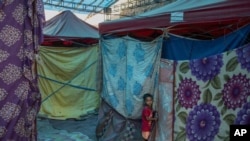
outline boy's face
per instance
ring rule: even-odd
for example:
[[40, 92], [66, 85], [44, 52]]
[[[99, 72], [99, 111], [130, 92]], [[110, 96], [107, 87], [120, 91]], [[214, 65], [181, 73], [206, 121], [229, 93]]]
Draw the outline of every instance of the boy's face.
[[145, 105], [152, 106], [153, 100], [151, 97], [147, 97], [145, 103], [147, 104]]

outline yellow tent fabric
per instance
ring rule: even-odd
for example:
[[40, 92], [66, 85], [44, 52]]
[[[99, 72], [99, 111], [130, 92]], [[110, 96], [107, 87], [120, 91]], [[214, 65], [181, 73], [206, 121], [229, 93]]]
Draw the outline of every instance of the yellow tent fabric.
[[97, 84], [98, 46], [93, 46], [88, 48], [78, 47], [40, 47], [39, 51], [37, 67], [39, 77], [38, 82], [39, 87], [42, 97], [42, 103], [39, 115], [54, 119], [59, 119], [80, 118], [85, 115], [98, 109], [100, 101], [100, 96], [96, 88]]

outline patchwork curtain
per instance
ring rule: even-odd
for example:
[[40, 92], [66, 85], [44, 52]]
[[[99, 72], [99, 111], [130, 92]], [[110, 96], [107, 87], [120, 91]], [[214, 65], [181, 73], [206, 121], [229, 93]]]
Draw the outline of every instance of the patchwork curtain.
[[[112, 122], [116, 122], [114, 123], [111, 129], [111, 124], [106, 124], [107, 129], [102, 126], [105, 122], [104, 122], [108, 115], [102, 114], [99, 115], [99, 123], [97, 129], [97, 134], [100, 134], [99, 138], [104, 141], [109, 140], [115, 140], [128, 141], [135, 140], [141, 137], [140, 134], [141, 129], [137, 126], [131, 121], [142, 118], [141, 117], [142, 108], [143, 104], [142, 97], [144, 93], [150, 93], [156, 96], [158, 89], [158, 83], [160, 60], [161, 53], [162, 39], [160, 38], [150, 42], [144, 42], [128, 37], [122, 37], [124, 38], [110, 39], [102, 39], [101, 42], [103, 65], [103, 86], [102, 95], [103, 99], [112, 109], [112, 113], [117, 113], [111, 116]], [[124, 122], [121, 124], [117, 118], [118, 115]], [[106, 129], [106, 132], [100, 133], [102, 129]], [[140, 121], [137, 121], [137, 124], [140, 124]], [[102, 105], [100, 111], [103, 109]], [[123, 132], [129, 134], [122, 134]]]
[[115, 111], [113, 107], [103, 100], [101, 103], [98, 116], [98, 122], [96, 130], [96, 135], [99, 141], [140, 141], [142, 140], [141, 135], [141, 120], [139, 119], [129, 119], [123, 116], [116, 111]]
[[35, 52], [37, 51], [38, 45], [42, 40], [42, 24], [44, 17], [43, 5], [42, 0], [20, 0], [16, 1], [12, 0], [2, 0], [0, 3], [0, 71], [0, 141], [36, 141], [36, 116], [40, 107], [40, 95], [38, 90], [35, 66]]
[[175, 79], [176, 77], [175, 86], [175, 98], [174, 96], [175, 105], [174, 140], [181, 141], [185, 140], [194, 141], [210, 141], [214, 140], [219, 141], [225, 141], [229, 140], [229, 126], [232, 124], [250, 124], [250, 69], [250, 46], [249, 44], [231, 51], [228, 51], [224, 53], [211, 56], [204, 58], [185, 61], [178, 61], [176, 68]]
[[39, 83], [39, 87], [42, 97], [42, 102], [41, 109], [38, 116], [43, 116], [54, 119], [60, 119], [79, 118], [93, 112], [99, 108], [100, 100], [100, 95], [97, 91], [97, 82], [98, 58], [98, 46], [87, 47], [89, 48], [81, 47], [40, 47], [39, 52], [38, 67]]

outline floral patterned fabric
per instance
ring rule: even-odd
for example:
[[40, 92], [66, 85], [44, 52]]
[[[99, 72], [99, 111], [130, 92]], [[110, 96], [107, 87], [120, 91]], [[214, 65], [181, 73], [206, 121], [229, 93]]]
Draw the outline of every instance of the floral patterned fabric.
[[11, 0], [2, 0], [0, 3], [0, 71], [0, 141], [36, 141], [36, 115], [39, 109], [40, 103], [40, 95], [38, 91], [36, 80], [34, 60], [34, 55], [39, 43], [42, 41], [41, 28], [43, 20], [43, 5], [41, 0], [21, 0], [17, 1]]
[[111, 39], [105, 39], [101, 40], [101, 46], [103, 66], [103, 85], [102, 96], [106, 102], [110, 104], [115, 110], [125, 117], [133, 119], [137, 119], [141, 118], [141, 113], [143, 105], [142, 96], [146, 93], [150, 93], [154, 95], [158, 89], [158, 82], [160, 61], [160, 57], [162, 41], [162, 38], [155, 39], [154, 41], [148, 42], [144, 42], [128, 37], [121, 37], [123, 38]]
[[155, 39], [154, 41], [148, 42], [144, 42], [128, 37], [121, 37], [123, 38], [111, 39], [102, 39], [101, 42], [103, 69], [103, 84], [102, 95], [103, 99], [99, 110], [97, 130], [97, 138], [101, 141], [141, 141], [141, 115], [143, 106], [143, 102], [142, 98], [145, 93], [150, 93], [156, 96], [158, 88], [158, 84], [160, 60], [161, 47], [162, 43], [162, 38]]
[[193, 141], [229, 141], [229, 125], [234, 124], [250, 124], [250, 50], [250, 46], [249, 44], [234, 50], [226, 52], [222, 54], [215, 55], [205, 58], [187, 61], [178, 61], [176, 67], [175, 80], [175, 95], [174, 97], [175, 105], [174, 140], [180, 141], [184, 140]]

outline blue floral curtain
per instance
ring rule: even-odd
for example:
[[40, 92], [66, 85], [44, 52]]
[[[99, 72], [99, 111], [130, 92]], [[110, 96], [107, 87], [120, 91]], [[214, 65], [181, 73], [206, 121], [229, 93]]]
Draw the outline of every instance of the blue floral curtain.
[[141, 140], [141, 121], [140, 121], [143, 104], [142, 97], [144, 93], [150, 93], [157, 97], [160, 60], [162, 39], [157, 39], [151, 42], [144, 42], [128, 37], [124, 37], [122, 38], [101, 40], [101, 44], [103, 65], [103, 84], [102, 97], [103, 99], [99, 110], [97, 130], [96, 129], [97, 138], [101, 141], [137, 141]]
[[143, 94], [147, 93], [156, 94], [157, 88], [161, 51], [162, 39], [157, 39], [151, 42], [142, 42], [138, 40], [128, 37], [122, 37], [124, 38], [102, 40], [101, 42], [103, 65], [103, 90], [102, 95], [105, 101], [109, 103], [112, 107], [122, 115], [126, 117], [137, 119], [141, 117], [142, 103], [142, 98]]

